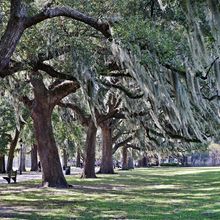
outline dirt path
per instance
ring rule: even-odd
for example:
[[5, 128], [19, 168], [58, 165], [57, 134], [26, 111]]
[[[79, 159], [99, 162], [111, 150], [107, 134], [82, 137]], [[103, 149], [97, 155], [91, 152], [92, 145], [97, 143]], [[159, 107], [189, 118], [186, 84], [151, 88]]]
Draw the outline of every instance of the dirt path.
[[[18, 170], [17, 181], [17, 182], [21, 182], [25, 181], [34, 180], [41, 179], [42, 177], [42, 173], [40, 172], [23, 172], [21, 176], [19, 173], [19, 172]], [[71, 168], [71, 175], [76, 175], [81, 173], [82, 171], [82, 169], [80, 168]], [[8, 184], [6, 183], [8, 182], [1, 177], [6, 176], [6, 174], [0, 174], [0, 184]]]

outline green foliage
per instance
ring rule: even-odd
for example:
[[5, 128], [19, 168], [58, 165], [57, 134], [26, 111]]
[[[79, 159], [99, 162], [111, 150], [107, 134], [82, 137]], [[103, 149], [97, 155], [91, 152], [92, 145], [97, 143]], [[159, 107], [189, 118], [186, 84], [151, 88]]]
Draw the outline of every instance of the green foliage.
[[[130, 0], [105, 1], [101, 0], [90, 1], [78, 0], [74, 1], [68, 0], [55, 0], [52, 6], [69, 6], [100, 19], [108, 20], [113, 27], [113, 42], [120, 42], [117, 48], [121, 53], [117, 52], [116, 63], [122, 68], [121, 72], [130, 73], [134, 79], [121, 79], [116, 82], [136, 92], [143, 90], [145, 97], [137, 101], [137, 106], [121, 92], [111, 91], [118, 98], [123, 100], [123, 109], [132, 112], [141, 110], [149, 112], [148, 116], [141, 120], [145, 121], [155, 130], [161, 134], [162, 138], [150, 133], [152, 137], [157, 139], [157, 143], [152, 144], [148, 137], [140, 129], [139, 133], [140, 141], [149, 148], [157, 147], [162, 149], [169, 148], [169, 142], [171, 138], [166, 136], [167, 126], [169, 131], [187, 137], [195, 137], [202, 141], [208, 136], [212, 136], [218, 128], [219, 123], [208, 123], [213, 120], [213, 115], [217, 118], [218, 105], [214, 102], [210, 103], [204, 99], [203, 95], [207, 93], [209, 98], [219, 87], [214, 78], [209, 78], [207, 84], [197, 78], [195, 70], [200, 70], [209, 65], [212, 58], [207, 61], [201, 52], [196, 57], [197, 51], [202, 51], [201, 46], [213, 52], [213, 48], [218, 48], [216, 35], [212, 34], [217, 23], [212, 23], [213, 29], [209, 26], [205, 16], [207, 6], [203, 1], [199, 1], [199, 7], [188, 3], [181, 7], [181, 2], [172, 0], [162, 1], [163, 5], [168, 4], [164, 11], [158, 1]], [[84, 101], [88, 101], [91, 108], [89, 113], [93, 114], [92, 106], [101, 109], [98, 105], [104, 100], [104, 91], [100, 99], [99, 93], [100, 83], [103, 78], [99, 75], [109, 71], [105, 64], [113, 53], [110, 47], [111, 43], [104, 40], [102, 36], [87, 25], [71, 19], [62, 17], [57, 17], [40, 23], [30, 29], [26, 30], [13, 56], [13, 60], [22, 61], [28, 67], [27, 71], [16, 75], [15, 80], [10, 78], [6, 84], [9, 84], [8, 88], [14, 98], [27, 94], [32, 96], [26, 75], [32, 70], [31, 63], [37, 61], [39, 53], [56, 53], [57, 48], [71, 46], [70, 52], [50, 60], [49, 62], [55, 69], [64, 73], [75, 75], [84, 91]], [[70, 118], [64, 123], [60, 122], [65, 118], [60, 112], [56, 112], [53, 116], [55, 135], [61, 148], [68, 144], [74, 148], [76, 144], [81, 145], [84, 130]], [[33, 1], [25, 0], [29, 17], [46, 7], [46, 1], [39, 0]], [[1, 5], [2, 14], [1, 35], [5, 29], [9, 13], [9, 1], [3, 1]], [[18, 102], [13, 101], [17, 123], [19, 118], [21, 107]], [[173, 145], [177, 145], [176, 149], [188, 148], [176, 139], [171, 147], [173, 151]], [[189, 11], [189, 6], [194, 6], [193, 16], [194, 20], [186, 16]], [[163, 66], [168, 63], [173, 65], [178, 70], [172, 71]], [[216, 75], [220, 80], [219, 71], [211, 71], [211, 75]], [[194, 32], [199, 22], [201, 22], [200, 32]], [[139, 122], [132, 118], [133, 126], [139, 126]], [[45, 85], [53, 81], [45, 76]], [[189, 45], [190, 36], [195, 38]], [[196, 47], [192, 42], [197, 42], [200, 46]], [[183, 72], [182, 77], [178, 75], [179, 70]], [[26, 128], [33, 130], [30, 123]], [[68, 125], [69, 119], [73, 126]], [[216, 14], [212, 8], [211, 13]], [[213, 54], [217, 55], [218, 49]], [[31, 134], [29, 140], [33, 139]]]
[[74, 155], [78, 146], [81, 147], [85, 144], [83, 143], [84, 135], [84, 128], [74, 120], [72, 114], [65, 109], [56, 109], [53, 113], [52, 118], [54, 131], [54, 135], [57, 143], [61, 150], [65, 148], [70, 156]]
[[[142, 62], [146, 64], [152, 59], [156, 59], [152, 56], [153, 54], [157, 55], [162, 63], [169, 62], [174, 63], [178, 62], [179, 64], [181, 63], [179, 54], [182, 53], [182, 58], [188, 50], [186, 38], [186, 33], [179, 17], [178, 16], [180, 13], [177, 7], [169, 8], [162, 14], [157, 3], [154, 4], [154, 10], [155, 16], [152, 16], [151, 13], [150, 2], [146, 3], [143, 1], [138, 2], [134, 1], [121, 1], [124, 2], [121, 6], [120, 11], [121, 15], [121, 19], [114, 29], [116, 36], [122, 40], [124, 44], [130, 47], [134, 48], [138, 46], [143, 52]], [[172, 15], [172, 19], [170, 18]]]
[[0, 119], [0, 154], [5, 154], [7, 149], [8, 144], [11, 140], [11, 136], [15, 130], [16, 126], [15, 121], [15, 114], [13, 108], [13, 106], [8, 102], [7, 98], [1, 97], [0, 102], [0, 115], [2, 116]]

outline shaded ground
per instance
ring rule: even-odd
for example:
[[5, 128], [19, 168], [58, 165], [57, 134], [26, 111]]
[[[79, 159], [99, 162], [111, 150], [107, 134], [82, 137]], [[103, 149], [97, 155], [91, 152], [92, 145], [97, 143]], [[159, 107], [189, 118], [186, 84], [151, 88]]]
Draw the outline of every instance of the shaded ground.
[[[21, 182], [33, 180], [40, 180], [42, 176], [42, 173], [40, 172], [22, 172], [22, 175], [19, 174], [19, 172], [18, 170], [17, 181], [18, 183]], [[80, 168], [71, 168], [71, 173], [72, 175], [76, 175], [82, 173], [82, 169]], [[2, 178], [4, 176], [8, 176], [5, 174], [0, 174], [0, 186], [1, 188], [1, 184], [7, 184], [7, 181]]]
[[145, 169], [137, 169], [133, 171], [120, 171], [115, 175], [101, 175], [96, 179], [82, 180], [79, 175], [72, 176], [68, 177], [68, 182], [73, 184], [73, 188], [62, 190], [60, 189], [38, 188], [39, 180], [34, 180], [11, 185], [3, 184], [0, 185], [0, 219], [79, 219], [129, 219], [170, 220], [183, 219], [192, 220], [213, 219], [220, 220], [220, 168], [147, 168]]

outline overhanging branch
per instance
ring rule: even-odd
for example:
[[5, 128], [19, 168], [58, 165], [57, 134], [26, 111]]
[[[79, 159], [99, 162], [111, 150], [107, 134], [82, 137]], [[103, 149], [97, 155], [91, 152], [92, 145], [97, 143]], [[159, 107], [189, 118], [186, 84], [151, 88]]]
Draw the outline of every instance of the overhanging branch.
[[90, 117], [89, 115], [85, 115], [87, 114], [78, 106], [74, 104], [70, 103], [65, 103], [61, 102], [57, 104], [61, 107], [68, 108], [69, 108], [73, 111], [74, 111], [75, 114], [77, 114], [78, 118], [83, 126], [87, 126], [89, 125], [89, 121]]
[[102, 81], [102, 83], [103, 85], [108, 87], [110, 88], [114, 88], [118, 89], [123, 92], [130, 98], [133, 99], [139, 99], [143, 97], [144, 95], [143, 93], [139, 94], [137, 94], [137, 95], [129, 91], [129, 90], [122, 86], [114, 84], [111, 83], [106, 81]]
[[130, 135], [129, 137], [122, 141], [114, 145], [112, 152], [113, 155], [118, 149], [119, 148], [126, 145], [127, 143], [133, 139], [132, 135], [131, 137]]
[[34, 69], [36, 70], [40, 70], [45, 72], [52, 77], [55, 77], [60, 79], [71, 80], [77, 82], [77, 79], [71, 75], [65, 74], [57, 71], [51, 66], [47, 64], [43, 63], [38, 63], [38, 65], [37, 63], [35, 67], [34, 65]]
[[106, 38], [110, 38], [111, 36], [109, 24], [107, 22], [103, 22], [100, 20], [87, 15], [80, 12], [72, 8], [63, 6], [61, 7], [47, 8], [47, 9], [36, 15], [32, 17], [28, 18], [25, 24], [25, 27], [28, 28], [38, 23], [51, 18], [62, 16], [68, 17], [73, 19], [84, 23], [94, 28], [103, 34]]

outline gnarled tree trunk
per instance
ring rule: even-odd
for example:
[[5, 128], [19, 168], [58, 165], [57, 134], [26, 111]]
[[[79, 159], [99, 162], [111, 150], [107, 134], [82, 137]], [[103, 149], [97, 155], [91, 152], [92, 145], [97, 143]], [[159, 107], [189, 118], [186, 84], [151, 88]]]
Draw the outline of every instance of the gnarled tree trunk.
[[34, 94], [34, 98], [35, 99], [31, 100], [27, 97], [23, 97], [23, 101], [26, 105], [31, 111], [31, 116], [33, 120], [34, 130], [35, 136], [37, 143], [37, 148], [39, 155], [41, 165], [42, 169], [42, 184], [50, 187], [67, 188], [68, 186], [67, 182], [64, 176], [57, 147], [54, 138], [51, 117], [54, 106], [60, 102], [60, 100], [72, 92], [75, 92], [79, 87], [78, 81], [65, 81], [61, 83], [54, 83], [48, 88], [45, 87], [42, 76], [39, 72], [33, 72], [31, 77], [31, 81], [33, 88]]
[[102, 135], [102, 156], [100, 169], [99, 173], [106, 174], [113, 174], [114, 172], [113, 164], [112, 151], [112, 131], [111, 122], [112, 121], [108, 120], [104, 122], [103, 122], [100, 127], [101, 127]]
[[87, 129], [86, 145], [85, 154], [84, 168], [83, 171], [81, 178], [96, 178], [95, 169], [95, 157], [96, 141], [96, 137], [97, 129], [92, 119], [91, 118]]
[[40, 159], [42, 170], [42, 184], [51, 187], [56, 187], [67, 188], [68, 185], [64, 176], [63, 173], [58, 152], [58, 149], [56, 145], [53, 133], [52, 125], [51, 121], [52, 107], [45, 103], [47, 101], [43, 99], [43, 102], [36, 102], [35, 106], [32, 110], [32, 119], [33, 117], [35, 135], [37, 143], [37, 147]]
[[38, 165], [37, 150], [37, 145], [35, 144], [33, 144], [33, 146], [31, 150], [31, 171], [37, 171], [38, 169]]

